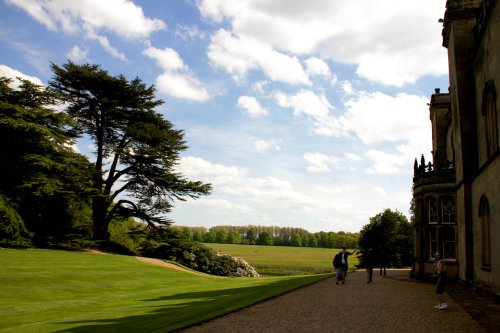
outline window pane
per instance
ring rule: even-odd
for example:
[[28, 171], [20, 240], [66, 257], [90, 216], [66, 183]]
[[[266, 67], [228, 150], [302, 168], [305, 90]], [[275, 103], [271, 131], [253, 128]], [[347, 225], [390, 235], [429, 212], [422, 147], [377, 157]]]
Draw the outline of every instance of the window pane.
[[445, 259], [456, 259], [456, 247], [455, 230], [451, 227], [444, 227], [440, 229], [440, 237], [442, 245], [442, 257]]
[[429, 223], [437, 223], [437, 215], [438, 217], [437, 210], [437, 202], [435, 198], [431, 198], [428, 203], [429, 207]]
[[456, 214], [455, 213], [455, 199], [452, 197], [447, 197], [442, 200], [442, 222], [444, 223], [453, 224], [456, 222], [455, 219]]
[[429, 235], [430, 236], [429, 239], [430, 240], [429, 247], [429, 258], [432, 259], [434, 258], [434, 255], [438, 248], [437, 239], [437, 234], [436, 229], [435, 227], [431, 227]]

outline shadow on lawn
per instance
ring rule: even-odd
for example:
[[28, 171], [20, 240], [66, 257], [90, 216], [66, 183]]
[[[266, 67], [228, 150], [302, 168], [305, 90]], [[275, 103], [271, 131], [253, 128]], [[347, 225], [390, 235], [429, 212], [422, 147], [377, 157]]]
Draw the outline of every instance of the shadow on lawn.
[[[314, 279], [309, 276], [299, 277], [257, 286], [209, 291], [184, 293], [143, 300], [143, 305], [137, 305], [138, 312], [148, 311], [148, 313], [112, 319], [103, 319], [83, 321], [67, 321], [59, 323], [65, 325], [72, 324], [76, 327], [61, 329], [60, 332], [84, 333], [91, 332], [169, 332], [212, 319], [219, 316], [301, 287], [321, 280], [321, 278]], [[145, 311], [144, 308], [151, 308]]]

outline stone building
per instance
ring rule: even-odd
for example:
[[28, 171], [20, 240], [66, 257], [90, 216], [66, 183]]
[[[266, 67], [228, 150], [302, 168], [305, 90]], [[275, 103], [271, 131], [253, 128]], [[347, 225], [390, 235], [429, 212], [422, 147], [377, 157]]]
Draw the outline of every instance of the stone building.
[[499, 147], [500, 109], [499, 89], [500, 85], [500, 0], [449, 0], [446, 4], [446, 10], [443, 22], [443, 45], [448, 51], [450, 92], [442, 93], [437, 88], [429, 103], [432, 128], [432, 161], [426, 162], [422, 157], [420, 161], [415, 161], [413, 185], [415, 210], [415, 274], [422, 276], [433, 273], [433, 253], [439, 249], [447, 262], [448, 273], [460, 279], [489, 290], [500, 295], [500, 151]]

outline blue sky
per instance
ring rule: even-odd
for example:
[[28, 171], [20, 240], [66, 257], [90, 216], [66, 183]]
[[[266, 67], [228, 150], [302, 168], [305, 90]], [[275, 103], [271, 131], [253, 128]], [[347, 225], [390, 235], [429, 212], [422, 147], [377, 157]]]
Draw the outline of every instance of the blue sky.
[[[130, 79], [137, 77], [157, 87], [157, 96], [166, 102], [158, 110], [178, 128], [184, 130], [189, 149], [183, 153], [178, 168], [189, 178], [213, 183], [214, 189], [210, 196], [177, 204], [171, 216], [177, 225], [195, 226], [232, 225], [269, 225], [299, 227], [312, 231], [358, 231], [376, 214], [388, 207], [408, 215], [414, 158], [423, 153], [430, 159], [431, 130], [427, 103], [435, 87], [447, 91], [448, 83], [446, 50], [442, 47], [440, 18], [444, 15], [446, 0], [401, 1], [397, 0], [324, 1], [320, 0], [182, 0], [172, 1], [80, 0], [3, 0], [0, 4], [0, 76], [22, 76], [44, 85], [51, 79], [50, 62], [61, 65], [69, 59], [77, 63], [99, 64], [113, 75], [123, 74]], [[76, 147], [86, 155], [93, 149], [82, 139]]]

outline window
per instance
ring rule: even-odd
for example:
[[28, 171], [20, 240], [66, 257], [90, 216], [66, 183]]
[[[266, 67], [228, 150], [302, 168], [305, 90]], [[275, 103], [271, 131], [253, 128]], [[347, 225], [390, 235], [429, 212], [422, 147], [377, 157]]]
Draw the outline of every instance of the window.
[[456, 236], [455, 227], [451, 226], [430, 226], [429, 233], [429, 259], [433, 261], [435, 252], [439, 250], [443, 259], [450, 260], [456, 260]]
[[447, 224], [455, 224], [456, 220], [455, 207], [455, 198], [453, 197], [444, 197], [442, 200], [442, 223]]
[[498, 147], [498, 128], [497, 121], [496, 98], [496, 92], [494, 83], [490, 81], [486, 83], [483, 95], [482, 113], [484, 120], [484, 131], [486, 135], [486, 146], [487, 156], [489, 157], [497, 151]]
[[434, 255], [438, 248], [437, 235], [437, 230], [435, 226], [433, 226], [430, 228], [429, 235], [429, 249], [430, 259], [434, 259]]
[[428, 222], [431, 223], [437, 223], [437, 219], [438, 215], [437, 210], [437, 203], [436, 198], [429, 198], [428, 201]]
[[456, 247], [455, 228], [447, 226], [445, 227], [441, 227], [439, 231], [440, 231], [440, 238], [442, 257], [444, 259], [456, 259]]
[[491, 267], [491, 255], [490, 232], [490, 213], [489, 204], [487, 199], [484, 195], [481, 199], [479, 213], [481, 225], [481, 230], [482, 252], [482, 266], [486, 268]]

